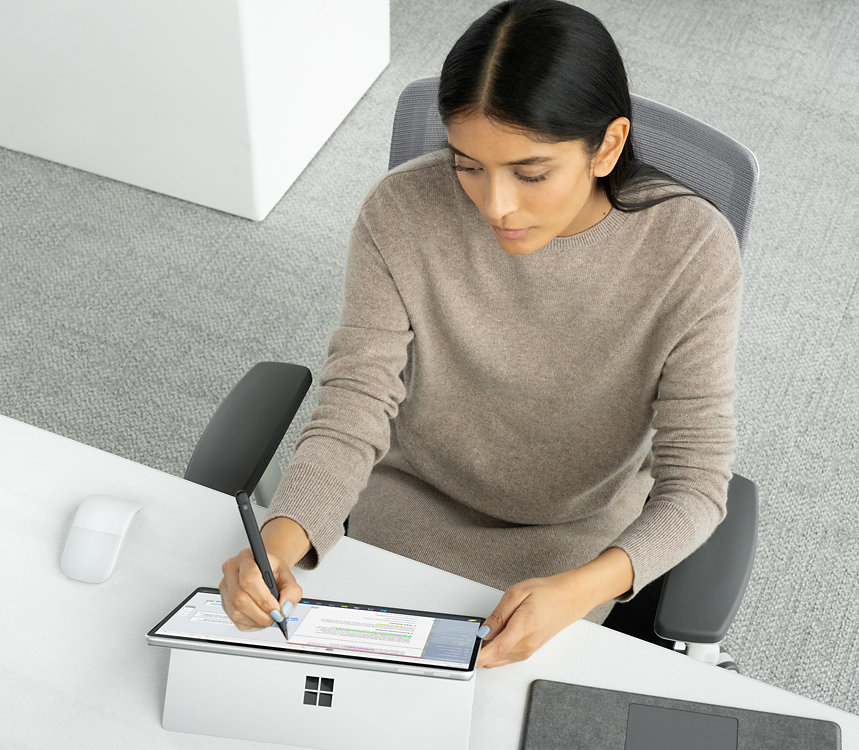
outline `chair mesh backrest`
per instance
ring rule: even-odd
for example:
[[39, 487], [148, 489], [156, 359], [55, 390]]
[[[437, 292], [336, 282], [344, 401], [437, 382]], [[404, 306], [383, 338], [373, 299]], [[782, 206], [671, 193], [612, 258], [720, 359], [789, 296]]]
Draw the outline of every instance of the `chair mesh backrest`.
[[[632, 138], [637, 158], [665, 172], [713, 202], [734, 226], [742, 256], [745, 251], [757, 188], [758, 166], [755, 156], [748, 148], [716, 129], [688, 115], [648, 99], [632, 94]], [[389, 163], [389, 170], [408, 160], [442, 147], [446, 144], [447, 134], [437, 109], [438, 76], [413, 81], [401, 93], [395, 113]]]

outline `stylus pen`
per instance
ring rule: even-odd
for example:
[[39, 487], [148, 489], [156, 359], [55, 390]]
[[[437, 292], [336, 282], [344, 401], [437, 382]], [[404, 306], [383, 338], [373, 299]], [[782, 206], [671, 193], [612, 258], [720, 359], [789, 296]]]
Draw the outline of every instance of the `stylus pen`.
[[[236, 494], [236, 500], [252, 553], [255, 561], [269, 590], [279, 603], [279, 594], [255, 516], [251, 507], [249, 498], [246, 492], [242, 490]], [[288, 642], [289, 638], [286, 618], [281, 622], [277, 623]]]

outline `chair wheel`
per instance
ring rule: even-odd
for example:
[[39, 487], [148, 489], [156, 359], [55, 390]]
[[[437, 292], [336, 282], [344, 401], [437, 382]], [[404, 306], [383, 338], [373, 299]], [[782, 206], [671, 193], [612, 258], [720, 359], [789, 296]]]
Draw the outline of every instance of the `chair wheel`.
[[715, 666], [740, 674], [740, 670], [733, 657], [725, 650], [720, 650], [720, 654]]

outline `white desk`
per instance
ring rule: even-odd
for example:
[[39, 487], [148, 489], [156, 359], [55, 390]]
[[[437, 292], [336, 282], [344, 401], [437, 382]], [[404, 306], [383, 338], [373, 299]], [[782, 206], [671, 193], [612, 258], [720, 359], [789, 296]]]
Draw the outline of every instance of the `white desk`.
[[[0, 563], [3, 577], [0, 628], [0, 747], [263, 748], [272, 745], [166, 732], [160, 725], [168, 650], [146, 646], [145, 632], [186, 594], [198, 585], [218, 585], [221, 561], [246, 544], [233, 498], [4, 417], [0, 417]], [[859, 718], [742, 676], [693, 662], [685, 657], [583, 621], [566, 629], [526, 662], [477, 672], [471, 750], [518, 748], [528, 686], [537, 677], [601, 687], [833, 720], [841, 724], [844, 749], [859, 749]], [[307, 595], [421, 609], [489, 614], [500, 596], [498, 591], [345, 538], [315, 571], [298, 576]], [[113, 577], [99, 586], [65, 579], [58, 566], [67, 531], [80, 499], [91, 493], [113, 494], [136, 500], [145, 506], [135, 519]]]

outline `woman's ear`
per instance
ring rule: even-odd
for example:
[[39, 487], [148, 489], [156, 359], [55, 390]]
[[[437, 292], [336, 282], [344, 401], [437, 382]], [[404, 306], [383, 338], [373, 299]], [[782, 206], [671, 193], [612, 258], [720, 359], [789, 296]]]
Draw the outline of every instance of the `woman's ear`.
[[608, 125], [603, 141], [592, 163], [593, 175], [597, 177], [604, 177], [611, 173], [620, 157], [629, 134], [630, 126], [630, 120], [625, 117], [618, 117]]

